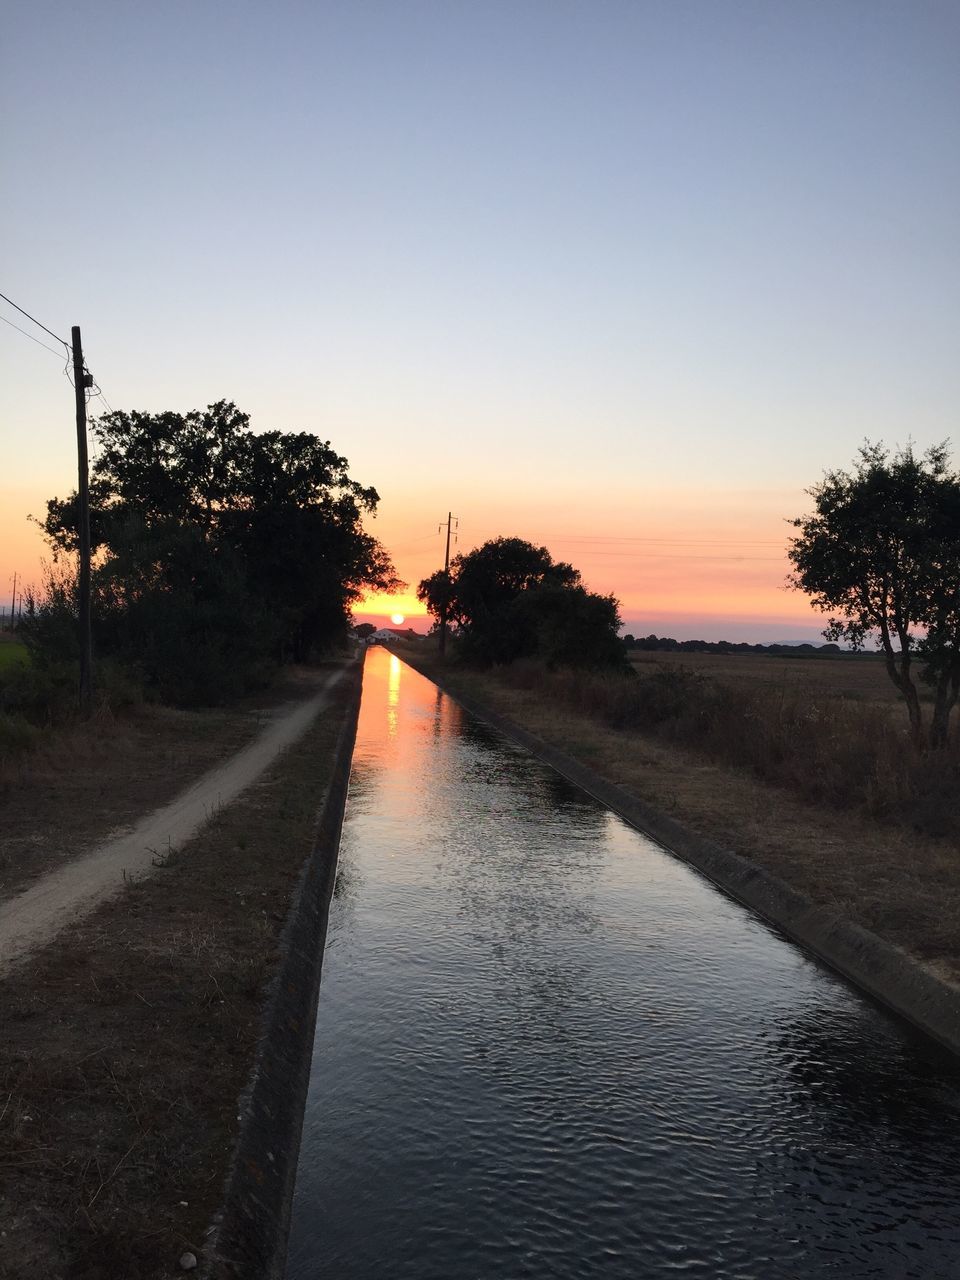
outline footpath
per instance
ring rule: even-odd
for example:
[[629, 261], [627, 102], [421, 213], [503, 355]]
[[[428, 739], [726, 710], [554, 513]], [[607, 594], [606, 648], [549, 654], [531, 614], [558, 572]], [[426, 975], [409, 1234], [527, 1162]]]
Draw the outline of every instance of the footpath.
[[218, 767], [210, 770], [174, 800], [144, 817], [129, 833], [109, 841], [42, 878], [28, 888], [0, 903], [0, 973], [27, 953], [51, 940], [68, 921], [76, 921], [131, 882], [150, 875], [272, 765], [282, 751], [300, 739], [329, 700], [331, 688], [341, 676], [336, 672], [327, 677], [320, 690], [302, 702], [280, 707], [253, 741]]
[[[235, 1190], [239, 1152], [252, 1131], [249, 1119], [266, 1050], [285, 1041], [277, 1032], [276, 995], [289, 992], [290, 923], [310, 916], [301, 908], [310, 878], [331, 890], [338, 828], [360, 688], [360, 668], [352, 662], [311, 678], [308, 696], [274, 708], [255, 737], [213, 770], [207, 764], [197, 781], [124, 833], [63, 861], [0, 903], [0, 1024], [0, 1279], [39, 1275], [55, 1280], [165, 1280], [209, 1267], [213, 1228], [231, 1202], [243, 1209], [251, 1203]], [[309, 1043], [316, 973], [289, 1023], [300, 1023], [296, 1043]], [[295, 1121], [297, 1082], [283, 1094]]]

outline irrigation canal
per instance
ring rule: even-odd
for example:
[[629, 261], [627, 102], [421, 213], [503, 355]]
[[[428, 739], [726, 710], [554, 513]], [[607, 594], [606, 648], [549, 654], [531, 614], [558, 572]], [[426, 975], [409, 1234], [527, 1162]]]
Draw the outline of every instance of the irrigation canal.
[[360, 723], [328, 938], [288, 1261], [288, 1280], [478, 1280], [695, 1277], [818, 1280], [822, 1277], [946, 1280], [960, 1276], [960, 1075], [952, 1059], [874, 1006], [699, 876], [547, 767], [478, 721], [396, 658], [377, 648], [367, 656]]

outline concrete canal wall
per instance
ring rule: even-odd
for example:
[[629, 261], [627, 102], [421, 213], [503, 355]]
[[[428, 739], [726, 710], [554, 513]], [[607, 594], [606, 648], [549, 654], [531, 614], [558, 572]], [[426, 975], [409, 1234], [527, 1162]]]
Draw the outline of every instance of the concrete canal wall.
[[212, 1280], [282, 1280], [311, 1063], [327, 918], [335, 881], [337, 859], [362, 690], [362, 661], [358, 661], [344, 677], [352, 684], [350, 706], [340, 734], [334, 767], [319, 815], [314, 846], [304, 868], [281, 939], [281, 963], [266, 1003], [254, 1072], [240, 1105], [240, 1129], [226, 1188], [224, 1205], [215, 1227], [202, 1274]]

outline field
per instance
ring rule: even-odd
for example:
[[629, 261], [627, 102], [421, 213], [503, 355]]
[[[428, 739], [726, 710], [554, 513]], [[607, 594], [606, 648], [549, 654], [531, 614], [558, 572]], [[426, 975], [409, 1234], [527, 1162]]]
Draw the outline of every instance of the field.
[[279, 703], [305, 695], [313, 673], [289, 668], [270, 688], [251, 695], [227, 708], [188, 710], [141, 702], [114, 712], [109, 706], [100, 707], [89, 720], [74, 719], [38, 730], [5, 755], [6, 741], [0, 731], [0, 810], [3, 816], [3, 837], [0, 841], [0, 892], [7, 894], [87, 851], [113, 831], [129, 827], [148, 811], [164, 804], [198, 776], [244, 746], [261, 727], [263, 715]]
[[[767, 689], [800, 694], [812, 700], [837, 699], [895, 707], [902, 706], [900, 696], [890, 680], [881, 657], [871, 654], [864, 654], [830, 657], [784, 657], [775, 654], [749, 653], [720, 654], [631, 650], [629, 655], [631, 663], [638, 675], [648, 675], [658, 670], [682, 668], [745, 690]], [[920, 683], [921, 699], [929, 699], [929, 691]]]
[[25, 645], [18, 641], [6, 635], [0, 635], [0, 674], [28, 661], [28, 653]]

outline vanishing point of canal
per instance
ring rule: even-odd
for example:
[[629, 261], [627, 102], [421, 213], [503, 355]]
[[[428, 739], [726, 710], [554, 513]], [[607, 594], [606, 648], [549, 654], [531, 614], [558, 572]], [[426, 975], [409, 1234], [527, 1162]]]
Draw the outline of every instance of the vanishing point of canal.
[[818, 1280], [823, 1277], [949, 1280], [960, 1276], [960, 1073], [951, 1058], [879, 1009], [680, 862], [544, 765], [475, 719], [398, 659], [377, 648], [367, 655], [360, 723], [327, 942], [288, 1263], [288, 1280], [505, 1280], [542, 1278]]

